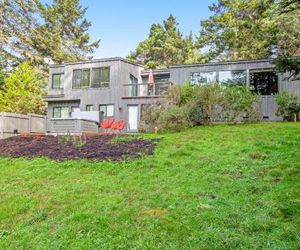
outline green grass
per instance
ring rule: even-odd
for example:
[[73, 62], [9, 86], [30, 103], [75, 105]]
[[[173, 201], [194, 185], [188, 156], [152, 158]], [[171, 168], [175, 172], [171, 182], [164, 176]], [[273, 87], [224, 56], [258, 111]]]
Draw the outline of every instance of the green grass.
[[[22, 159], [0, 159], [0, 249], [230, 249], [234, 248], [251, 249], [300, 249], [300, 123], [262, 123], [249, 125], [200, 127], [191, 129], [181, 133], [158, 135], [161, 139], [155, 155], [128, 162], [100, 162], [76, 161], [56, 162], [45, 159], [26, 160]], [[154, 139], [156, 135], [145, 135]]]

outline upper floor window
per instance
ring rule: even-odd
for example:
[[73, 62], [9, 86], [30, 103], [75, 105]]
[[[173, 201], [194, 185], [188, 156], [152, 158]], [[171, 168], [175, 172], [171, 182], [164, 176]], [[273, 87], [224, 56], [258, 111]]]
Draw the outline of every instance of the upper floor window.
[[90, 85], [90, 69], [76, 69], [74, 70], [73, 71], [73, 86], [72, 84], [73, 89], [84, 88], [89, 87]]
[[129, 76], [129, 84], [130, 82], [129, 89], [129, 96], [137, 96], [138, 94], [137, 92], [138, 88], [137, 90], [138, 79], [134, 76], [131, 74]]
[[58, 73], [60, 74], [52, 74], [52, 88], [55, 89], [62, 89], [64, 86], [64, 74], [62, 73]]
[[195, 72], [191, 74], [191, 83], [197, 85], [208, 84], [215, 83], [216, 81], [216, 72]]
[[52, 117], [55, 118], [68, 118], [69, 116], [69, 108], [66, 106], [62, 107], [54, 107], [53, 109], [53, 113]]
[[110, 81], [110, 68], [108, 67], [103, 67], [101, 68], [93, 68], [92, 71], [92, 82], [91, 87], [94, 88], [105, 87], [109, 87]]
[[219, 74], [219, 82], [223, 84], [227, 85], [227, 84], [240, 85], [246, 84], [247, 79], [247, 74], [245, 70], [236, 70], [232, 71], [220, 71]]

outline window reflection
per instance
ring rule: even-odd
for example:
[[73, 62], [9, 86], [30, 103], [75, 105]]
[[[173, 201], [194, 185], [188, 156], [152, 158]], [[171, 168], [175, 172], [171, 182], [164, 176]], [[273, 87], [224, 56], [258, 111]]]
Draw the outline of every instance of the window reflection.
[[226, 85], [230, 84], [237, 85], [241, 85], [246, 84], [246, 77], [247, 75], [245, 70], [238, 70], [234, 71], [220, 71], [219, 74], [219, 82]]
[[191, 83], [195, 85], [209, 84], [217, 82], [216, 81], [216, 72], [195, 72], [191, 74]]

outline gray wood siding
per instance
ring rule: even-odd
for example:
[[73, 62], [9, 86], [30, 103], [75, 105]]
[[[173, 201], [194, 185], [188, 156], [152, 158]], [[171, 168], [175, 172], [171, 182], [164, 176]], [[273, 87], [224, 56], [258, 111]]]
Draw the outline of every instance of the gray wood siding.
[[81, 130], [85, 132], [97, 132], [99, 131], [98, 128], [99, 127], [97, 123], [95, 122], [85, 120], [81, 120]]
[[[162, 98], [124, 98], [124, 84], [129, 84], [129, 75], [131, 74], [137, 78], [139, 82], [148, 82], [147, 71], [143, 71], [143, 67], [138, 65], [127, 62], [124, 60], [116, 58], [117, 59], [88, 61], [55, 66], [50, 67], [49, 82], [49, 95], [64, 94], [64, 97], [48, 102], [48, 120], [47, 131], [51, 130], [50, 118], [51, 119], [54, 106], [68, 106], [70, 111], [72, 106], [79, 106], [81, 111], [86, 111], [86, 105], [94, 105], [94, 111], [99, 111], [99, 104], [114, 104], [114, 115], [115, 119], [123, 119], [128, 122], [128, 105], [139, 105], [152, 103], [163, 102]], [[217, 81], [219, 71], [235, 70], [247, 70], [247, 84], [249, 84], [249, 71], [256, 69], [271, 69], [275, 67], [270, 60], [264, 60], [242, 61], [232, 62], [184, 65], [173, 65], [168, 69], [161, 71], [154, 71], [154, 74], [161, 74], [167, 76], [170, 71], [170, 81], [174, 84], [183, 84], [191, 79], [191, 73], [209, 71], [217, 72]], [[90, 69], [97, 67], [110, 67], [110, 84], [109, 88], [96, 88], [72, 89], [73, 69], [91, 68]], [[262, 109], [264, 116], [268, 116], [272, 121], [279, 118], [275, 116], [276, 106], [274, 96], [267, 96], [262, 99]], [[279, 91], [286, 90], [300, 95], [300, 81], [295, 81], [291, 82], [286, 80], [283, 75], [279, 74], [278, 83]], [[64, 90], [52, 90], [52, 73], [64, 73]], [[68, 124], [62, 124], [67, 128]]]
[[[124, 84], [129, 84], [129, 75], [131, 74], [138, 78], [138, 81], [141, 81], [140, 73], [143, 68], [139, 66], [119, 60], [114, 60], [116, 61], [90, 62], [91, 63], [74, 64], [50, 68], [49, 87], [49, 95], [57, 93], [57, 90], [52, 90], [51, 87], [52, 83], [51, 74], [64, 72], [64, 100], [80, 100], [80, 110], [85, 111], [87, 105], [93, 105], [95, 110], [99, 110], [99, 104], [114, 104], [114, 115], [116, 119], [124, 119], [123, 112], [126, 106], [126, 104], [122, 98], [124, 94], [123, 87]], [[73, 70], [87, 68], [93, 69], [98, 67], [110, 67], [110, 84], [109, 88], [90, 88], [72, 89]], [[52, 118], [52, 112], [55, 105], [63, 106], [67, 102], [58, 102], [50, 101], [48, 109], [48, 116]], [[70, 107], [74, 101], [68, 101]]]

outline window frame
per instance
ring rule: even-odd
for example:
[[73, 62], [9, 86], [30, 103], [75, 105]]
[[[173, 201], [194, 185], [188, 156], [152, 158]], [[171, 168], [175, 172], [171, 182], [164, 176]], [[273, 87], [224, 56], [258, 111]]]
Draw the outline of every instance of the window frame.
[[[247, 84], [247, 71], [246, 69], [242, 69], [240, 70], [222, 70], [218, 71], [218, 82], [223, 85], [228, 85], [229, 82], [231, 82], [229, 83], [235, 86], [246, 86]], [[231, 73], [231, 77], [232, 77], [232, 72], [243, 72], [244, 74], [244, 81], [242, 82], [234, 83], [231, 78], [229, 81], [228, 80], [228, 78], [226, 82], [225, 81], [221, 81], [221, 74], [225, 72], [229, 72]]]
[[[86, 110], [87, 112], [91, 112], [95, 110], [92, 110], [94, 109], [94, 105], [93, 104], [90, 104], [86, 105]], [[90, 110], [90, 108], [88, 111], [88, 107], [91, 108], [89, 107], [93, 108]]]
[[[217, 83], [217, 79], [218, 81], [217, 77], [218, 73], [217, 71], [199, 71], [197, 72], [191, 72], [190, 75], [190, 81], [192, 85], [196, 85], [201, 86], [201, 85], [210, 84]], [[209, 73], [213, 73], [214, 75], [214, 81], [212, 82], [207, 82], [203, 83], [199, 82], [195, 83], [193, 81], [193, 75], [196, 74], [206, 74]]]
[[[80, 69], [73, 69], [72, 82], [72, 89], [83, 89], [90, 88], [91, 86], [91, 68], [84, 68]], [[74, 73], [75, 72], [77, 72], [75, 71], [80, 72], [80, 85], [75, 87], [74, 82], [75, 82]], [[83, 71], [88, 71], [89, 74], [88, 79], [88, 85], [83, 85], [84, 75]]]
[[[114, 106], [116, 105], [112, 104], [99, 104], [99, 111], [101, 115], [101, 106], [106, 107], [106, 109], [105, 113], [106, 115], [104, 115], [103, 116], [104, 119], [109, 118], [113, 118], [115, 115], [115, 107]], [[107, 111], [107, 106], [112, 106], [113, 107], [112, 111], [113, 109], [113, 115], [111, 116], [107, 116]]]
[[[271, 96], [276, 94], [279, 93], [279, 77], [278, 73], [274, 70], [264, 69], [253, 69], [249, 71], [249, 86], [252, 91], [260, 95], [261, 96]], [[259, 73], [272, 73], [273, 75], [276, 79], [276, 88], [275, 92], [272, 92], [272, 88], [270, 85], [267, 89], [266, 89], [262, 91], [262, 90], [256, 87], [259, 85], [256, 85], [252, 84], [252, 74], [256, 74]], [[267, 92], [265, 91], [271, 91], [270, 93], [264, 93], [262, 92]]]
[[[70, 111], [69, 107], [67, 106], [54, 106], [52, 110], [52, 118], [55, 119], [65, 119], [70, 117], [69, 113]], [[62, 117], [62, 109], [68, 109], [68, 117]], [[59, 109], [60, 117], [54, 117], [55, 111], [55, 109]]]
[[[64, 87], [64, 78], [63, 80], [62, 82], [61, 79], [62, 81], [62, 77], [64, 77], [64, 73], [53, 73], [52, 75], [52, 79], [51, 88], [54, 89], [63, 89]], [[60, 87], [54, 87], [54, 77], [56, 76], [60, 76]]]
[[[91, 88], [108, 88], [110, 87], [110, 66], [105, 66], [103, 67], [95, 67], [91, 68], [91, 82], [90, 84]], [[93, 71], [96, 70], [100, 70], [99, 75], [100, 83], [96, 85], [93, 81], [94, 81], [94, 76]], [[102, 70], [104, 69], [108, 69], [108, 79], [109, 81], [107, 82], [102, 82]]]

